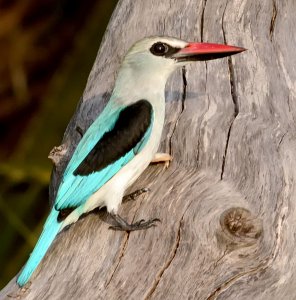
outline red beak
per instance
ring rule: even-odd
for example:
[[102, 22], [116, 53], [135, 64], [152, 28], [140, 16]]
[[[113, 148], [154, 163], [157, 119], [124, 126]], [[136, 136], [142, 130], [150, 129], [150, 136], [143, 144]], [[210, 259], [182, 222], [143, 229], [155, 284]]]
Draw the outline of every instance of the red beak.
[[188, 45], [177, 52], [173, 57], [180, 61], [201, 61], [215, 59], [224, 57], [239, 53], [244, 51], [247, 49], [243, 48], [234, 46], [230, 46], [222, 44], [204, 43], [188, 43]]

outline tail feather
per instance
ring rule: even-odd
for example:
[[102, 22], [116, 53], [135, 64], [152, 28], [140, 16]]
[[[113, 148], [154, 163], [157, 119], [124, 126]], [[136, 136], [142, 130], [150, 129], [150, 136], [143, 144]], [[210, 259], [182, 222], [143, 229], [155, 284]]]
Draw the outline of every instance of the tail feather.
[[17, 280], [18, 285], [22, 287], [22, 286], [26, 284], [44, 256], [61, 228], [62, 224], [57, 221], [57, 219], [59, 212], [53, 209], [48, 217], [38, 241], [25, 266], [22, 270]]

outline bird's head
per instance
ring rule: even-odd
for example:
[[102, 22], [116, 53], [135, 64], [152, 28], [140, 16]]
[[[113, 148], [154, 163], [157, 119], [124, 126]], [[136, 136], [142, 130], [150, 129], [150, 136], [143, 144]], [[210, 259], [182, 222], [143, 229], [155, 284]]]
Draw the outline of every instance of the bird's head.
[[[193, 61], [205, 61], [224, 57], [244, 51], [244, 48], [219, 44], [201, 43], [186, 42], [179, 39], [168, 37], [148, 37], [137, 42], [130, 48], [125, 57], [121, 66], [113, 93], [121, 98], [126, 98], [132, 95], [136, 99], [150, 93], [158, 93], [163, 92], [168, 78], [176, 69], [185, 65]], [[131, 88], [133, 91], [131, 94]]]
[[150, 76], [162, 74], [168, 78], [171, 73], [180, 66], [183, 66], [193, 61], [204, 61], [216, 59], [232, 55], [244, 51], [244, 48], [219, 44], [204, 43], [186, 42], [179, 39], [168, 37], [148, 37], [136, 42], [130, 49], [124, 59], [123, 65], [127, 66], [132, 69], [137, 73], [149, 73]]

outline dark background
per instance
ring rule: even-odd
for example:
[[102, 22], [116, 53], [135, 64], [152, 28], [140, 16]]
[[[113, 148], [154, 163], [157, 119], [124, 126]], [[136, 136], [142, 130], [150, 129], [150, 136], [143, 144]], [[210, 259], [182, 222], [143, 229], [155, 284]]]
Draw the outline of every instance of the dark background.
[[37, 240], [45, 219], [49, 211], [48, 187], [52, 165], [47, 156], [53, 147], [60, 144], [65, 129], [81, 96], [107, 24], [117, 1], [113, 0], [9, 0], [0, 0], [0, 132], [1, 139], [0, 155], [0, 289], [18, 272], [27, 259]]

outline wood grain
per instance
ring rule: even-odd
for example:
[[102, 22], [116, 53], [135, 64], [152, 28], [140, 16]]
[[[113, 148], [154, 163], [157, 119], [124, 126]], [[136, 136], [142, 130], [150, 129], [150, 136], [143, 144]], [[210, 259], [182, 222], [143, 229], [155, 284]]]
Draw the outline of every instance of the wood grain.
[[108, 231], [109, 219], [104, 211], [90, 214], [60, 234], [36, 272], [28, 289], [18, 289], [14, 278], [0, 293], [0, 300], [15, 296], [19, 299], [273, 299], [296, 299], [296, 258], [295, 254], [296, 208], [295, 200], [296, 156], [295, 118], [296, 110], [296, 61], [295, 50], [296, 2], [292, 0], [277, 1], [227, 0], [142, 1], [120, 0], [111, 19], [79, 106], [65, 133], [62, 156], [52, 155], [58, 164], [53, 173], [51, 188], [51, 198], [55, 194], [61, 173], [80, 138], [77, 125], [84, 131], [100, 112], [109, 97], [121, 59], [132, 43], [147, 35], [170, 35], [184, 39], [226, 43], [249, 48], [247, 52], [227, 59], [195, 64], [173, 75], [167, 86], [166, 120], [160, 151], [170, 153], [174, 158], [167, 170], [160, 165], [151, 165], [132, 188], [149, 187], [151, 192], [122, 205], [120, 213], [129, 221], [158, 216], [162, 221], [159, 226], [145, 231], [127, 233]]

